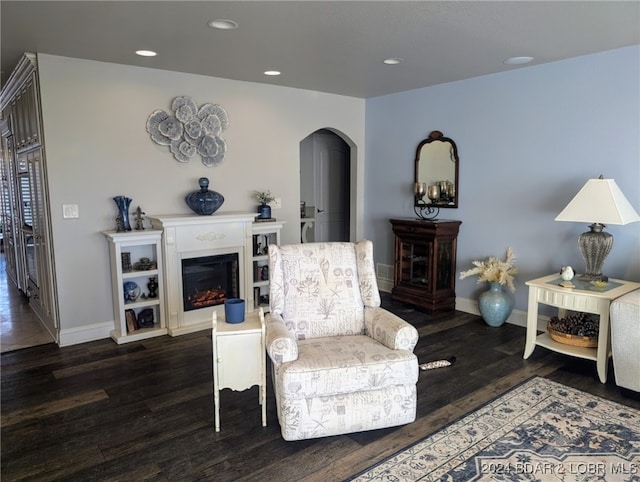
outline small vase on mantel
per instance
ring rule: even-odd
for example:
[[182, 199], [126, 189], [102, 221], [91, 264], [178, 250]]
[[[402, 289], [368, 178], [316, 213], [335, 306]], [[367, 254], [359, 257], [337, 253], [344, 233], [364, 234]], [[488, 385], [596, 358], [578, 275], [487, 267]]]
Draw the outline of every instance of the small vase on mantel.
[[258, 216], [256, 217], [259, 219], [270, 219], [271, 217], [271, 206], [268, 204], [260, 204], [257, 209]]
[[502, 285], [496, 282], [490, 282], [490, 289], [480, 294], [478, 301], [479, 309], [482, 317], [489, 326], [494, 327], [502, 326], [510, 315], [513, 309], [514, 304], [513, 299], [509, 294], [505, 292]]

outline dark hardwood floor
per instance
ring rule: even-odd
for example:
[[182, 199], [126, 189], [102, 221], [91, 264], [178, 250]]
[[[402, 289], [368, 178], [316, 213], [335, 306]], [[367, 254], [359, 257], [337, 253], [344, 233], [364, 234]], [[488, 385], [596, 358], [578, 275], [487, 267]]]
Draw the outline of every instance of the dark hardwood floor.
[[432, 318], [406, 305], [393, 303], [384, 295], [384, 305], [418, 327], [420, 338], [416, 351], [420, 362], [456, 356], [455, 366], [419, 373], [417, 421], [402, 427], [296, 442], [285, 442], [280, 435], [270, 382], [268, 386], [268, 427], [261, 427], [257, 387], [243, 392], [221, 392], [221, 433], [214, 432], [212, 390], [211, 333], [200, 332], [173, 338], [167, 336], [119, 346], [109, 339], [63, 348], [50, 344], [1, 354], [1, 475], [4, 482], [19, 480], [119, 480], [123, 481], [166, 480], [334, 481], [347, 478], [417, 440], [432, 433], [534, 375], [545, 377], [640, 410], [640, 401], [624, 397], [614, 382], [613, 368], [610, 363], [608, 383], [599, 383], [594, 362], [574, 359], [537, 348], [528, 360], [522, 360], [525, 330], [518, 326], [488, 327], [479, 317], [459, 312]]

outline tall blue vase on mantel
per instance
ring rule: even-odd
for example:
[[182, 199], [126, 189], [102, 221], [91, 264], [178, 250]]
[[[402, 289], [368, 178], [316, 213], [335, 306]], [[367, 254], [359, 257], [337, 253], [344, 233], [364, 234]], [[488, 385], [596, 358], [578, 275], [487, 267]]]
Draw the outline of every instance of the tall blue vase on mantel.
[[488, 291], [481, 293], [478, 300], [479, 310], [482, 317], [489, 326], [494, 327], [502, 326], [510, 315], [514, 306], [514, 302], [510, 294], [505, 292], [503, 286], [496, 282], [490, 282], [490, 287]]
[[120, 195], [113, 198], [118, 208], [118, 215], [119, 219], [118, 224], [118, 231], [131, 231], [131, 227], [129, 217], [129, 209], [132, 199], [125, 196]]

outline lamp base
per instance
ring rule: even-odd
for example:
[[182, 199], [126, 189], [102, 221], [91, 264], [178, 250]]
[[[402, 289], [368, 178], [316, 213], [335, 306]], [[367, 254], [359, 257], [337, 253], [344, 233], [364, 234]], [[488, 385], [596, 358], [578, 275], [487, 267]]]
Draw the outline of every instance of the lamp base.
[[585, 262], [586, 272], [578, 278], [587, 281], [607, 281], [609, 278], [602, 274], [602, 266], [606, 257], [612, 249], [613, 243], [613, 236], [603, 231], [604, 225], [599, 223], [590, 224], [590, 231], [581, 234], [578, 239], [579, 248]]
[[594, 275], [586, 274], [587, 273], [580, 275], [577, 277], [579, 280], [587, 282], [598, 281], [608, 282], [609, 279], [608, 276], [602, 275]]

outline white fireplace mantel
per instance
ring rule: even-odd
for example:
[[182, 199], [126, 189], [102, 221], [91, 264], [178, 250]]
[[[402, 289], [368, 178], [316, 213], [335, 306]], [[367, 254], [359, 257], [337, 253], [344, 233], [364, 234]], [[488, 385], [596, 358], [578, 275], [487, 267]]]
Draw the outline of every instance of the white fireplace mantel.
[[211, 215], [161, 215], [147, 216], [153, 228], [162, 230], [162, 247], [165, 272], [167, 328], [170, 335], [175, 336], [205, 329], [211, 329], [212, 314], [215, 311], [219, 319], [224, 317], [224, 305], [183, 312], [183, 296], [181, 263], [183, 259], [232, 253], [238, 253], [240, 280], [240, 295], [245, 301], [246, 309], [253, 306], [252, 271], [252, 224], [256, 213], [244, 212], [225, 212]]

